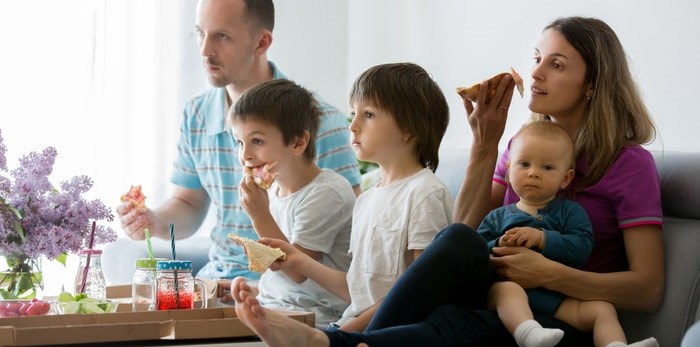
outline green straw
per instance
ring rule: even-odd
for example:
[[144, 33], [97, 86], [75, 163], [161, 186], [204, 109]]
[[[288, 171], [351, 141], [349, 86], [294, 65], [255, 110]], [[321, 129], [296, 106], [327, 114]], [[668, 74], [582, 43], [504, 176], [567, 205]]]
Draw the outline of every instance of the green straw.
[[153, 260], [154, 260], [154, 256], [151, 242], [151, 238], [150, 233], [148, 229], [144, 229], [145, 237], [147, 245], [147, 247], [150, 259]]

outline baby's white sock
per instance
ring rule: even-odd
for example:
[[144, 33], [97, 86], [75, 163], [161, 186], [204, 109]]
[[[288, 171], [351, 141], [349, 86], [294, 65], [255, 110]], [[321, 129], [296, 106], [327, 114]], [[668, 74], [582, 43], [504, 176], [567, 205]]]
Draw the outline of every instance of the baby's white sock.
[[564, 332], [559, 329], [555, 329], [543, 328], [536, 320], [526, 320], [518, 325], [514, 331], [513, 336], [517, 344], [522, 347], [553, 347], [562, 339]]
[[645, 339], [628, 345], [628, 346], [635, 347], [659, 347], [659, 345], [657, 341], [654, 337], [650, 337], [650, 338]]
[[607, 345], [606, 347], [622, 347], [626, 346], [633, 347], [659, 347], [659, 345], [656, 339], [652, 337], [645, 339], [628, 345], [624, 343], [619, 341], [613, 342]]

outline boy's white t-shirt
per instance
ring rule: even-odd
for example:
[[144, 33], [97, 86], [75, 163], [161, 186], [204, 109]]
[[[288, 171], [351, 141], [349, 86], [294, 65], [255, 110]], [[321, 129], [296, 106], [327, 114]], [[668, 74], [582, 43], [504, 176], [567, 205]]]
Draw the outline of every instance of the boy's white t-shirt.
[[[270, 207], [271, 214], [281, 230], [291, 243], [295, 243], [307, 249], [323, 253], [320, 262], [332, 268], [344, 271], [348, 269], [351, 259], [348, 253], [353, 208], [355, 201], [355, 195], [351, 185], [344, 177], [332, 171], [322, 170], [311, 182], [298, 191], [284, 198], [277, 198], [279, 186], [273, 183], [269, 191]], [[258, 300], [265, 306], [291, 310], [300, 310], [316, 313], [316, 326], [324, 328], [339, 318], [347, 306], [347, 302], [322, 288], [315, 282], [309, 279], [299, 284], [289, 279], [280, 271], [268, 271], [262, 275], [258, 285], [259, 291]]]
[[415, 174], [402, 180], [383, 187], [375, 186], [362, 193], [358, 198], [354, 208], [350, 250], [353, 257], [347, 277], [351, 300], [350, 304], [337, 324], [341, 325], [349, 321], [385, 297], [391, 287], [410, 264], [413, 250], [423, 250], [431, 243], [437, 233], [452, 222], [452, 199], [446, 186], [428, 169], [423, 169]]

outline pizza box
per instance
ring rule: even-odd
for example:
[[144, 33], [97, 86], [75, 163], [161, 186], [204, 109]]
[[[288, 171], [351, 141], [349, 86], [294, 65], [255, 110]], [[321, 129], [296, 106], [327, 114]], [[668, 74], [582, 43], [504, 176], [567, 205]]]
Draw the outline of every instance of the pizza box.
[[[32, 316], [9, 318], [0, 318], [0, 346], [43, 345], [156, 340], [175, 340], [248, 337], [255, 334], [237, 318], [234, 307], [219, 308], [137, 312], [123, 312], [99, 314], [83, 314]], [[312, 327], [316, 321], [312, 312], [277, 311]]]

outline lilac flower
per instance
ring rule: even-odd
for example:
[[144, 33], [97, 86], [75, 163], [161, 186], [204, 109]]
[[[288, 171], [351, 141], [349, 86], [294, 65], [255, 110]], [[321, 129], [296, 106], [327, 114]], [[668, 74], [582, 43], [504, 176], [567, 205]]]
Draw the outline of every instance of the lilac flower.
[[0, 130], [0, 171], [6, 171], [7, 169], [6, 154], [5, 154], [7, 150], [5, 144], [4, 146], [4, 141], [2, 136], [2, 132]]
[[[52, 146], [39, 153], [32, 152], [22, 157], [18, 168], [10, 171], [10, 178], [0, 176], [0, 254], [13, 257], [25, 256], [32, 257], [43, 255], [50, 259], [69, 252], [76, 253], [81, 249], [86, 248], [90, 233], [91, 222], [102, 220], [112, 221], [114, 217], [109, 209], [99, 200], [87, 200], [81, 195], [92, 188], [93, 180], [86, 176], [76, 176], [68, 181], [61, 182], [59, 190], [54, 188], [48, 177], [52, 172], [57, 152]], [[116, 241], [116, 233], [110, 227], [96, 226], [94, 243], [98, 244]], [[6, 150], [0, 131], [0, 171], [8, 171], [5, 155]]]

